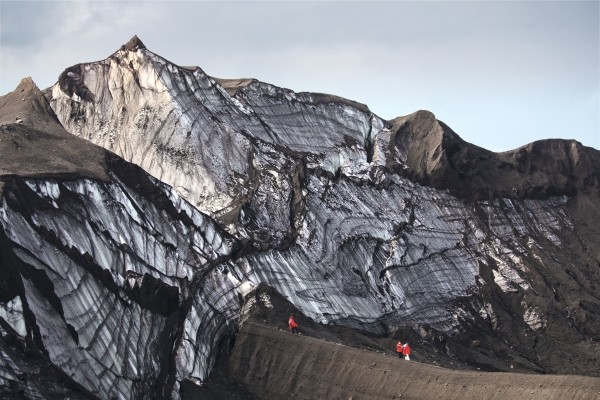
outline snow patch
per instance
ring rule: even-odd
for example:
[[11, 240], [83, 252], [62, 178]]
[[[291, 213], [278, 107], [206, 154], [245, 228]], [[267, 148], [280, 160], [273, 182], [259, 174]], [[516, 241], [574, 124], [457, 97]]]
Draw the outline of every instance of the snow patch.
[[16, 296], [15, 298], [9, 301], [4, 303], [0, 302], [0, 318], [4, 319], [16, 332], [16, 333], [22, 337], [25, 337], [27, 333], [22, 304], [20, 296]]
[[525, 304], [524, 304], [526, 308], [523, 317], [524, 322], [534, 331], [538, 331], [542, 329], [546, 326], [546, 319], [540, 311], [538, 307], [529, 307]]

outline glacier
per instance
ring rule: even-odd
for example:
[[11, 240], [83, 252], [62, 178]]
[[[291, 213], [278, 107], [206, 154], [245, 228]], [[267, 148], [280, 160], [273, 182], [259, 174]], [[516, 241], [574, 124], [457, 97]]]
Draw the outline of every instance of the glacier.
[[[532, 345], [536, 335], [545, 335], [544, 344], [600, 335], [596, 307], [599, 292], [594, 280], [600, 265], [593, 236], [581, 228], [580, 209], [588, 198], [596, 206], [597, 172], [593, 168], [581, 181], [558, 178], [535, 166], [546, 189], [534, 185], [529, 175], [534, 154], [546, 146], [578, 159], [582, 167], [600, 158], [596, 152], [568, 144], [534, 145], [509, 154], [494, 155], [468, 146], [430, 112], [420, 112], [385, 122], [362, 104], [329, 95], [295, 92], [255, 80], [225, 80], [211, 77], [199, 68], [180, 67], [146, 49], [136, 37], [105, 60], [69, 67], [45, 93], [51, 112], [69, 133], [106, 149], [104, 176], [23, 176], [13, 173], [1, 174], [0, 245], [3, 273], [18, 284], [0, 292], [0, 324], [3, 331], [41, 350], [52, 363], [97, 398], [179, 398], [182, 381], [202, 384], [211, 372], [223, 341], [234, 336], [244, 316], [248, 294], [263, 284], [275, 289], [305, 316], [325, 325], [342, 325], [385, 336], [408, 326], [430, 341], [429, 332], [469, 340], [473, 325], [538, 367], [551, 372], [561, 370], [545, 358], [550, 350]], [[486, 174], [493, 169], [484, 163], [501, 164], [508, 175], [498, 175], [496, 187]], [[590, 312], [577, 305], [592, 304]]]

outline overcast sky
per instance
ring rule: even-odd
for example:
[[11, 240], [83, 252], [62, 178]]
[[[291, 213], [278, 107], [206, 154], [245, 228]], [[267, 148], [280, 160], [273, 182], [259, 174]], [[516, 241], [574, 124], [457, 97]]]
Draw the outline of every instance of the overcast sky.
[[425, 109], [431, 111], [467, 141], [495, 151], [506, 151], [538, 139], [553, 138], [574, 139], [600, 150], [600, 2], [481, 1], [477, 2], [336, 1], [206, 2], [197, 1], [175, 2], [160, 1], [146, 2], [38, 2], [30, 1], [12, 2], [0, 0], [0, 95], [12, 91], [22, 77], [31, 76], [41, 89], [52, 85], [65, 68], [77, 63], [105, 59], [136, 33], [150, 50], [180, 65], [198, 65], [210, 75], [223, 78], [250, 77], [295, 90], [332, 93], [367, 104], [373, 112], [387, 119]]

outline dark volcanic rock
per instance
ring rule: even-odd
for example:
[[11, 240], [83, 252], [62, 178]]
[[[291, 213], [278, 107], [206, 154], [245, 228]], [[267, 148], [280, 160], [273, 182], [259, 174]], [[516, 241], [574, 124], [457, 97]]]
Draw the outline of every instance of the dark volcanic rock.
[[393, 146], [388, 163], [388, 167], [405, 169], [408, 175], [423, 184], [442, 189], [447, 189], [457, 196], [472, 200], [478, 200], [504, 197], [518, 199], [536, 198], [541, 199], [553, 196], [572, 196], [579, 192], [599, 194], [600, 156], [599, 151], [583, 146], [574, 140], [545, 140], [532, 143], [511, 151], [496, 153], [481, 148], [464, 141], [445, 124], [437, 120], [431, 112], [421, 111], [416, 113], [390, 121], [393, 138]]
[[107, 180], [105, 159], [107, 151], [85, 140], [75, 137], [63, 128], [43, 94], [30, 78], [25, 78], [14, 91], [0, 98], [0, 177], [12, 175], [24, 177], [86, 177]]
[[121, 47], [121, 50], [134, 51], [138, 49], [146, 49], [146, 48], [142, 41], [138, 37], [137, 35], [134, 35], [128, 42]]
[[405, 361], [392, 354], [375, 351], [366, 351], [304, 336], [295, 335], [251, 322], [242, 327], [232, 354], [228, 373], [232, 381], [261, 399], [287, 398], [328, 399], [358, 399], [380, 400], [393, 398], [429, 400], [441, 399], [520, 398], [544, 400], [550, 398], [597, 398], [600, 381], [596, 378], [560, 375], [556, 376], [509, 373], [483, 373], [479, 371], [464, 371], [450, 370], [413, 361]]
[[[222, 347], [225, 353], [204, 386], [199, 387], [187, 386], [182, 395], [182, 399], [209, 398], [254, 399], [291, 398], [295, 397], [312, 399], [335, 398], [387, 399], [392, 398], [434, 399], [487, 398], [492, 394], [499, 398], [509, 397], [535, 399], [580, 397], [595, 398], [600, 389], [600, 378], [558, 375], [518, 374], [522, 367], [516, 362], [510, 373], [493, 373], [471, 370], [451, 355], [440, 352], [428, 342], [408, 330], [396, 332], [392, 337], [383, 337], [338, 326], [316, 324], [301, 314], [275, 291], [263, 285], [247, 297], [247, 305], [243, 310], [244, 322], [235, 340]], [[412, 346], [411, 362], [398, 358], [394, 350], [398, 338]], [[300, 335], [291, 334], [284, 321], [292, 311], [300, 325]], [[468, 346], [459, 351], [474, 353]], [[340, 338], [347, 345], [340, 345]], [[446, 344], [452, 346], [450, 339]]]

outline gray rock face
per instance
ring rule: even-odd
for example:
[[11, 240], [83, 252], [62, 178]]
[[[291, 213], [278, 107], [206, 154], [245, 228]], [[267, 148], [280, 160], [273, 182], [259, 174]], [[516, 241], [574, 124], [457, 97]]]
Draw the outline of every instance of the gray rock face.
[[[579, 169], [600, 159], [597, 151], [575, 146], [566, 154], [562, 170], [538, 167], [527, 151], [503, 168], [497, 163], [514, 155], [500, 155], [471, 148], [452, 133], [430, 113], [421, 112], [389, 122], [378, 118], [366, 106], [332, 96], [294, 92], [253, 80], [219, 80], [198, 69], [181, 68], [148, 51], [136, 37], [106, 60], [69, 67], [46, 93], [60, 123], [73, 134], [97, 144], [140, 166], [143, 170], [105, 152], [103, 172], [92, 176], [53, 176], [4, 174], [0, 219], [1, 274], [4, 283], [0, 289], [0, 324], [5, 333], [43, 352], [51, 362], [92, 395], [102, 398], [178, 398], [181, 382], [203, 383], [211, 370], [221, 341], [234, 334], [240, 321], [245, 296], [262, 283], [275, 288], [304, 315], [323, 324], [345, 325], [388, 336], [405, 327], [412, 327], [425, 341], [473, 365], [502, 370], [515, 363], [530, 371], [592, 373], [589, 338], [600, 338], [599, 240], [594, 227], [585, 225], [585, 216], [600, 216], [596, 168], [577, 176]], [[484, 342], [479, 353], [452, 347], [439, 338], [451, 338], [453, 343]], [[471, 154], [486, 154], [486, 168], [474, 167]], [[565, 355], [559, 344], [566, 342], [583, 343]], [[544, 144], [527, 147], [534, 153], [552, 145]]]

